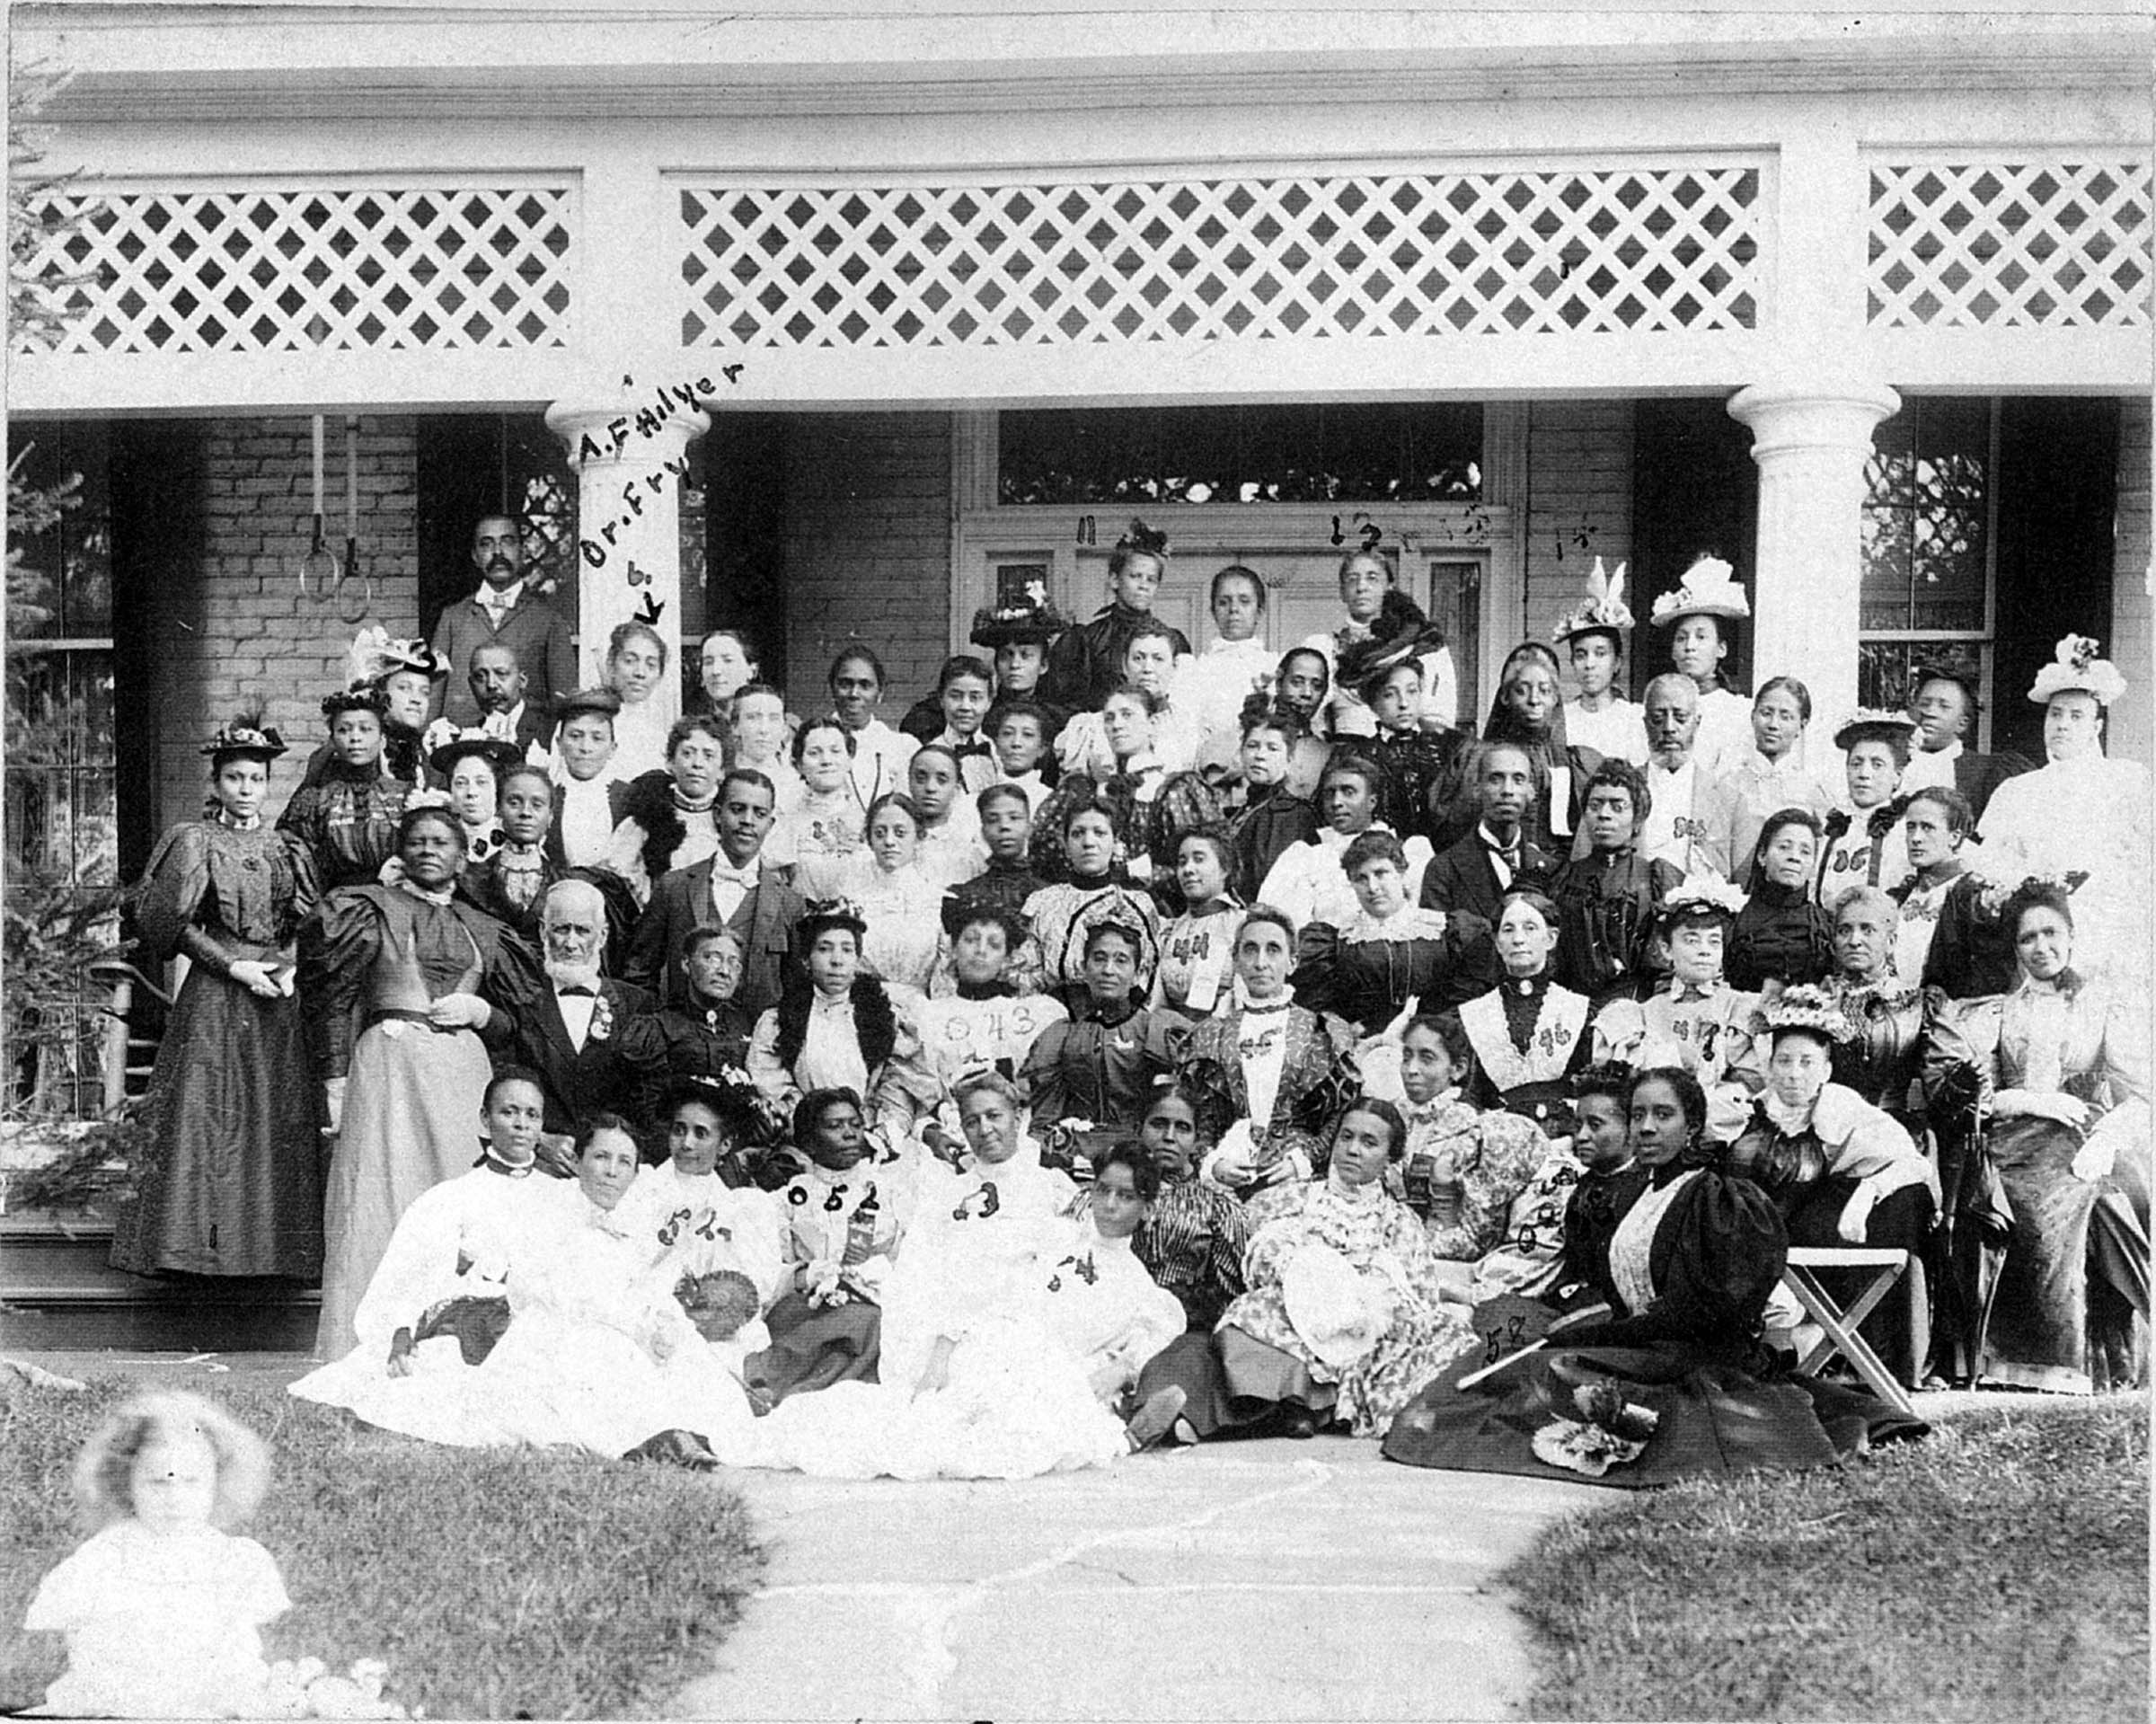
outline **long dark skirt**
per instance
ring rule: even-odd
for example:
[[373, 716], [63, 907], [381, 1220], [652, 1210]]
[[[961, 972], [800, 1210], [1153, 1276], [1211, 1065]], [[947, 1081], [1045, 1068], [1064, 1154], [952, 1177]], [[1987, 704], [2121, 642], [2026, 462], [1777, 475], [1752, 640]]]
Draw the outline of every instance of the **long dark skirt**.
[[318, 1278], [323, 1269], [324, 1164], [298, 998], [263, 999], [197, 963], [183, 982], [155, 1065], [146, 1122], [154, 1149], [137, 1198], [117, 1226], [111, 1260], [115, 1267], [138, 1273], [170, 1271], [208, 1276]]
[[[1454, 1362], [1401, 1411], [1383, 1442], [1387, 1459], [1433, 1469], [1508, 1473], [1631, 1489], [1764, 1469], [1802, 1469], [1829, 1465], [1878, 1442], [1924, 1436], [1929, 1428], [1861, 1392], [1803, 1377], [1772, 1380], [1752, 1375], [1744, 1362], [1660, 1347], [1560, 1349], [1528, 1355], [1470, 1389], [1460, 1389], [1457, 1379], [1482, 1367], [1478, 1355]], [[1578, 1419], [1576, 1390], [1604, 1382], [1659, 1417], [1639, 1455], [1595, 1478], [1549, 1463], [1533, 1452], [1533, 1437], [1559, 1418]]]
[[774, 1304], [764, 1321], [773, 1339], [768, 1349], [750, 1356], [744, 1363], [744, 1382], [775, 1405], [789, 1396], [822, 1390], [842, 1380], [879, 1381], [881, 1313], [878, 1305], [856, 1301], [833, 1306], [817, 1306], [800, 1292], [790, 1292]]
[[1140, 1374], [1135, 1398], [1140, 1401], [1169, 1385], [1183, 1388], [1187, 1397], [1182, 1415], [1201, 1439], [1236, 1434], [1258, 1435], [1284, 1415], [1301, 1411], [1321, 1417], [1338, 1401], [1338, 1385], [1316, 1382], [1303, 1361], [1232, 1326], [1215, 1332], [1191, 1331], [1177, 1339], [1145, 1365]]
[[[1931, 1353], [1931, 1299], [1924, 1259], [1936, 1209], [1927, 1189], [1912, 1185], [1896, 1190], [1879, 1201], [1869, 1214], [1864, 1243], [1867, 1248], [1907, 1250], [1913, 1259], [1904, 1279], [1860, 1326], [1860, 1331], [1899, 1383], [1914, 1388]], [[1841, 1248], [1850, 1245], [1838, 1233], [1839, 1217], [1859, 1182], [1851, 1178], [1827, 1178], [1777, 1194], [1791, 1246]], [[1841, 1307], [1862, 1292], [1876, 1270], [1816, 1270], [1823, 1286]]]
[[1996, 1122], [1990, 1136], [1990, 1150], [2008, 1195], [2014, 1218], [1993, 1308], [1983, 1362], [1984, 1375], [2002, 1383], [2056, 1392], [2088, 1392], [2093, 1357], [2107, 1378], [2133, 1375], [2132, 1357], [2145, 1348], [2145, 1329], [2135, 1322], [2148, 1312], [2149, 1145], [2144, 1138], [2122, 1144], [2110, 1178], [2094, 1184], [2074, 1178], [2070, 1164], [2082, 1140], [2078, 1134], [2050, 1120], [2024, 1117]]

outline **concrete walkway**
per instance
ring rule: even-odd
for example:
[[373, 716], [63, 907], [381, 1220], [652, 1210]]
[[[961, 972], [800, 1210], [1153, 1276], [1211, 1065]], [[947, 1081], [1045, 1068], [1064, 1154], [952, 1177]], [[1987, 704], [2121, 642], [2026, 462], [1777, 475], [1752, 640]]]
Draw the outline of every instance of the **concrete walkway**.
[[847, 1483], [778, 1473], [731, 1472], [773, 1553], [767, 1584], [719, 1654], [718, 1667], [665, 1708], [670, 1717], [711, 1719], [1499, 1719], [1521, 1716], [1533, 1675], [1523, 1630], [1491, 1578], [1561, 1515], [1613, 1500], [1613, 1492], [1515, 1478], [1421, 1471], [1382, 1462], [1375, 1443], [1328, 1437], [1241, 1443], [1136, 1456], [1113, 1469], [1014, 1483]]

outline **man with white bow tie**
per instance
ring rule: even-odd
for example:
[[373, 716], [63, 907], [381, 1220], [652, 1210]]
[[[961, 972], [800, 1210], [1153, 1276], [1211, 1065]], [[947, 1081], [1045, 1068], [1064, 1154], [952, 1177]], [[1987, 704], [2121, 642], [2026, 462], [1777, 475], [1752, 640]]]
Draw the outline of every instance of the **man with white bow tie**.
[[635, 1099], [636, 1077], [620, 1059], [618, 1036], [630, 1019], [654, 1011], [656, 1003], [645, 989], [603, 977], [600, 963], [605, 938], [605, 903], [599, 889], [585, 880], [565, 880], [546, 892], [539, 923], [548, 989], [546, 1007], [532, 1014], [536, 1021], [520, 1025], [526, 1061], [540, 1077], [545, 1096], [545, 1131], [550, 1141], [543, 1156], [553, 1171], [565, 1171], [559, 1134], [575, 1134], [589, 1116], [599, 1111], [626, 1112]]
[[720, 847], [711, 858], [661, 876], [636, 927], [624, 970], [628, 980], [656, 992], [666, 1005], [685, 1004], [687, 986], [681, 962], [690, 933], [702, 926], [724, 926], [734, 932], [742, 948], [742, 978], [734, 998], [752, 1020], [776, 1003], [791, 933], [806, 907], [799, 893], [764, 858], [764, 846], [773, 825], [776, 791], [769, 777], [750, 768], [735, 768], [721, 782], [713, 810]]

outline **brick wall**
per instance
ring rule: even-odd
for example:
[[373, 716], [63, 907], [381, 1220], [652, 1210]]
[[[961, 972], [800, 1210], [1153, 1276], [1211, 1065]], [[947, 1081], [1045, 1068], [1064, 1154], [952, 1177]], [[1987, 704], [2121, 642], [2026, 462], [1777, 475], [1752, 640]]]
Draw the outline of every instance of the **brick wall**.
[[[1530, 409], [1528, 440], [1524, 633], [1546, 641], [1558, 616], [1577, 603], [1584, 591], [1586, 576], [1598, 555], [1610, 571], [1630, 558], [1632, 535], [1633, 411], [1630, 400], [1534, 402]], [[1629, 588], [1627, 597], [1643, 621], [1646, 607]], [[1510, 641], [1522, 638], [1519, 620], [1515, 618]]]
[[932, 686], [949, 640], [951, 438], [949, 414], [923, 412], [793, 415], [786, 424], [786, 502], [783, 536], [789, 708], [805, 714], [827, 703], [824, 678], [833, 656], [850, 641], [873, 646], [889, 676], [882, 717], [894, 723], [909, 703]]
[[[417, 632], [416, 442], [414, 420], [407, 416], [367, 416], [360, 420], [359, 569], [374, 579], [374, 603], [365, 615], [349, 620], [336, 605], [297, 590], [297, 567], [311, 541], [311, 427], [306, 418], [214, 420], [207, 428], [204, 548], [199, 574], [175, 599], [175, 624], [161, 681], [169, 722], [160, 734], [160, 805], [166, 821], [189, 817], [201, 804], [201, 737], [242, 701], [259, 693], [292, 751], [273, 774], [268, 815], [274, 819], [299, 780], [305, 757], [326, 734], [318, 703], [343, 682], [349, 644], [359, 627], [378, 620], [395, 636]], [[341, 422], [332, 418], [327, 431], [325, 464], [326, 535], [340, 557], [344, 530], [344, 454]]]
[[2151, 402], [2145, 394], [2123, 400], [2119, 434], [2112, 632], [2106, 649], [2130, 682], [2129, 693], [2112, 712], [2107, 748], [2114, 755], [2148, 761], [2156, 756], [2156, 738], [2152, 738], [2152, 712], [2156, 703], [2156, 632], [2152, 630], [2151, 576], [2152, 542]]

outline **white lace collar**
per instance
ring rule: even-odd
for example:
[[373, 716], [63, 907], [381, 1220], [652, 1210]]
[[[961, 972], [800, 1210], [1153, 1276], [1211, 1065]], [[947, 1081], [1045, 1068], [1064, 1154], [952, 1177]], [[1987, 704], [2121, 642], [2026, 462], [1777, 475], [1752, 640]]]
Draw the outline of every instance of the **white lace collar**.
[[1410, 904], [1380, 921], [1359, 909], [1354, 919], [1340, 931], [1339, 940], [1345, 944], [1394, 943], [1418, 939], [1443, 940], [1448, 924], [1445, 912]]

